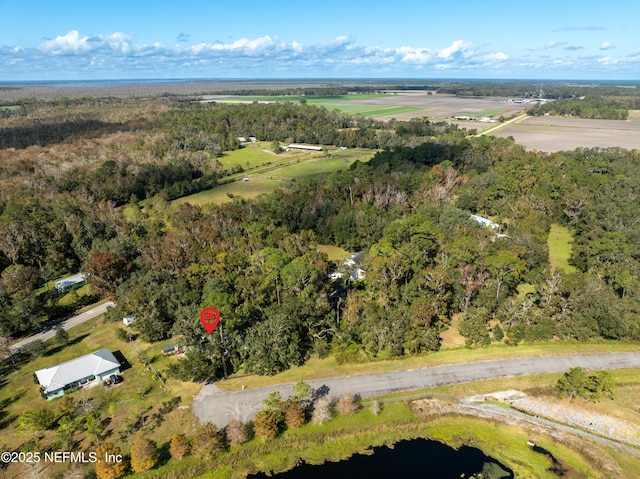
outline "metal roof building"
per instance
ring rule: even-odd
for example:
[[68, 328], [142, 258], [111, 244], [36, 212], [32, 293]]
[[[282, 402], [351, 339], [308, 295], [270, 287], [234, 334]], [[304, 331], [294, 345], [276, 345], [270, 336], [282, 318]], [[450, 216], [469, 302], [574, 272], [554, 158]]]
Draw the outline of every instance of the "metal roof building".
[[86, 275], [83, 273], [79, 273], [55, 282], [55, 288], [61, 292], [66, 292], [76, 288], [80, 287], [86, 283]]
[[56, 366], [43, 369], [36, 371], [36, 376], [42, 388], [43, 394], [49, 399], [64, 395], [64, 390], [75, 386], [79, 386], [94, 381], [100, 381], [110, 375], [120, 373], [119, 369], [121, 365], [108, 348], [104, 348], [87, 355], [79, 357]]

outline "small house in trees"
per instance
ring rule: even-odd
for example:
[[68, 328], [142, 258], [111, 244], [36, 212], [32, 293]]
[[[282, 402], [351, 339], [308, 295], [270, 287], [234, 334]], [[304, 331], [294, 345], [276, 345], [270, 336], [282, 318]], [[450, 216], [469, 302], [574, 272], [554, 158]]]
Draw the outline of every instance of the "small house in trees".
[[481, 224], [486, 227], [490, 228], [497, 231], [501, 228], [500, 224], [494, 222], [486, 218], [475, 215], [470, 215], [470, 219], [471, 219]]
[[85, 385], [94, 382], [99, 382], [113, 374], [119, 374], [121, 365], [108, 348], [104, 348], [87, 355], [79, 357], [58, 365], [36, 371], [36, 376], [44, 396], [49, 399], [64, 395], [64, 390], [74, 387]]
[[126, 325], [124, 326], [129, 326], [135, 322], [136, 320], [136, 316], [134, 315], [130, 315], [123, 317], [123, 323]]
[[86, 284], [86, 275], [83, 273], [79, 273], [55, 282], [55, 287], [58, 292], [62, 293], [66, 293], [72, 290], [80, 288]]

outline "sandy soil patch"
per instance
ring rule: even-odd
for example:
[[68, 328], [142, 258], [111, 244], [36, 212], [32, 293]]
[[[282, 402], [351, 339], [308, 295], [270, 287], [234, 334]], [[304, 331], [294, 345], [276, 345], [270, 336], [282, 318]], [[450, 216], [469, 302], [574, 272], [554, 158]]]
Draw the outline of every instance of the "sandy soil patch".
[[446, 349], [457, 348], [461, 347], [465, 345], [465, 338], [459, 333], [458, 328], [461, 317], [461, 313], [453, 315], [450, 327], [445, 331], [441, 333], [442, 345], [442, 349]]

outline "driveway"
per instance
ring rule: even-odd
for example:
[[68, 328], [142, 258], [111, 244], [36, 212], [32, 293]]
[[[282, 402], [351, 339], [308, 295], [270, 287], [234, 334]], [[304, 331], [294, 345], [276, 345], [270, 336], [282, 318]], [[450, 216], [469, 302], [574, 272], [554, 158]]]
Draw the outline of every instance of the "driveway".
[[[403, 391], [425, 389], [437, 386], [513, 376], [564, 372], [573, 367], [580, 367], [590, 370], [605, 370], [631, 368], [640, 368], [640, 353], [612, 353], [608, 354], [580, 355], [564, 357], [543, 357], [485, 361], [367, 375], [350, 376], [306, 381], [316, 390], [323, 388], [330, 397], [338, 397], [346, 392], [358, 393], [363, 399]], [[209, 421], [222, 428], [233, 418], [245, 421], [252, 420], [256, 413], [264, 407], [262, 401], [273, 391], [279, 391], [285, 399], [292, 394], [293, 383], [235, 392], [224, 391], [211, 384], [203, 386], [199, 394], [194, 398], [192, 410], [201, 423]]]

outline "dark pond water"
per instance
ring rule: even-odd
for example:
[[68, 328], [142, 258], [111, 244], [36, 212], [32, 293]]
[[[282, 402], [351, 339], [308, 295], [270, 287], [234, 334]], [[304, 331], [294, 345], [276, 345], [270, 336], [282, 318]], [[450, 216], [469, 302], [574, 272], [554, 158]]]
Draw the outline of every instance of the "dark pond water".
[[[483, 473], [486, 479], [514, 479], [514, 474], [510, 469], [476, 448], [464, 446], [457, 450], [437, 441], [422, 439], [398, 442], [393, 449], [384, 446], [375, 448], [372, 455], [354, 455], [350, 459], [339, 462], [329, 462], [322, 465], [313, 465], [303, 464], [290, 471], [272, 476], [278, 479], [340, 479], [344, 478], [389, 479], [397, 478], [426, 479], [454, 479], [467, 478], [474, 474]], [[248, 477], [254, 479], [262, 479], [270, 477], [262, 473]]]

